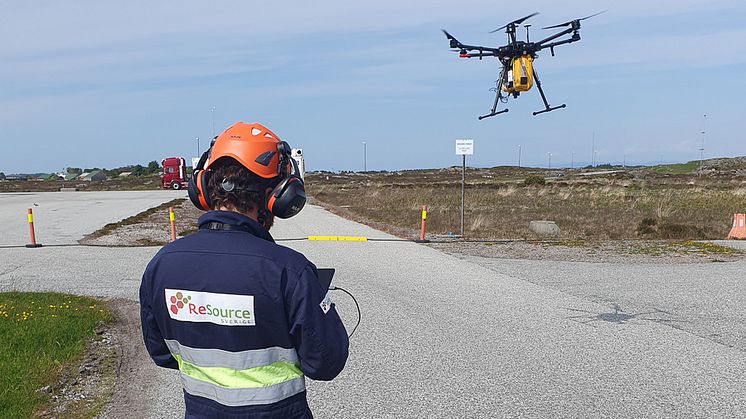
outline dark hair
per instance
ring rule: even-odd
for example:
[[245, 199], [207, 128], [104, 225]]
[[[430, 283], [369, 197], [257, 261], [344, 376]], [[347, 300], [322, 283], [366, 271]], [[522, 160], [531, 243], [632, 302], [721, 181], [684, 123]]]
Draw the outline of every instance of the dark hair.
[[[247, 169], [231, 158], [224, 157], [211, 166], [212, 173], [208, 181], [208, 191], [212, 205], [214, 210], [223, 207], [240, 211], [250, 211], [256, 208], [258, 209], [264, 203], [262, 197], [257, 190], [262, 191], [269, 186], [266, 180], [260, 177]], [[224, 180], [232, 183], [236, 186], [233, 191], [228, 192], [221, 186]], [[251, 191], [244, 190], [247, 188], [253, 189]]]

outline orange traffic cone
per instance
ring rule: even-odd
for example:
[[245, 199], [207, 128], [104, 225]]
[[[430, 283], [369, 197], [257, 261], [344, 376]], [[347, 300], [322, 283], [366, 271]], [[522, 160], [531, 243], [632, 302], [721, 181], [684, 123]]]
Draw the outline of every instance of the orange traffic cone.
[[727, 238], [728, 239], [746, 239], [746, 214], [734, 214], [733, 226]]

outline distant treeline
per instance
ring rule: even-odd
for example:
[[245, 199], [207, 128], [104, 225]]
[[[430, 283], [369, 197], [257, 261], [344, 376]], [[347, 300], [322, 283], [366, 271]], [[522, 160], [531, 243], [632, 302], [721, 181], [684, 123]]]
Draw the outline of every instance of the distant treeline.
[[[94, 167], [93, 168], [67, 167], [63, 174], [73, 174], [77, 175], [99, 171], [102, 171], [109, 179], [118, 177], [123, 173], [129, 173], [129, 176], [149, 176], [161, 173], [161, 165], [156, 161], [151, 161], [145, 166], [139, 164], [133, 165], [129, 165], [110, 169]], [[0, 180], [20, 179], [24, 180], [37, 179], [58, 179], [58, 173], [38, 173], [10, 174], [6, 175], [4, 172], [0, 172]]]
[[161, 167], [157, 161], [151, 161], [145, 166], [139, 164], [133, 165], [129, 165], [111, 169], [101, 168], [96, 167], [92, 168], [88, 168], [70, 167], [66, 168], [66, 173], [73, 174], [89, 173], [95, 171], [103, 171], [108, 178], [114, 178], [118, 177], [123, 173], [130, 173], [131, 176], [146, 176], [160, 173]]

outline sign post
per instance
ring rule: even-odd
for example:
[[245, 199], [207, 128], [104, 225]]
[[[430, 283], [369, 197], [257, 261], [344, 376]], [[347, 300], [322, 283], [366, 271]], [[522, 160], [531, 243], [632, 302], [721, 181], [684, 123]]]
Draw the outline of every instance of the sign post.
[[463, 239], [464, 235], [464, 219], [465, 197], [465, 165], [466, 155], [473, 155], [474, 145], [474, 140], [456, 140], [456, 155], [462, 155], [462, 172], [461, 195], [461, 202], [460, 225], [460, 234]]

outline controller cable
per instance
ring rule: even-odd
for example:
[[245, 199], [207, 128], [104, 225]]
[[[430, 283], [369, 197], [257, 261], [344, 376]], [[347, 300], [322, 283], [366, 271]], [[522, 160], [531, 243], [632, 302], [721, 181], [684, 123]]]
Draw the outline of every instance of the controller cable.
[[355, 304], [357, 309], [358, 317], [357, 322], [352, 331], [348, 336], [348, 339], [352, 337], [361, 322], [361, 311], [358, 303], [354, 296], [351, 293], [344, 289], [339, 287], [334, 286], [330, 286], [328, 290], [336, 291], [338, 290], [343, 292], [351, 297]]

